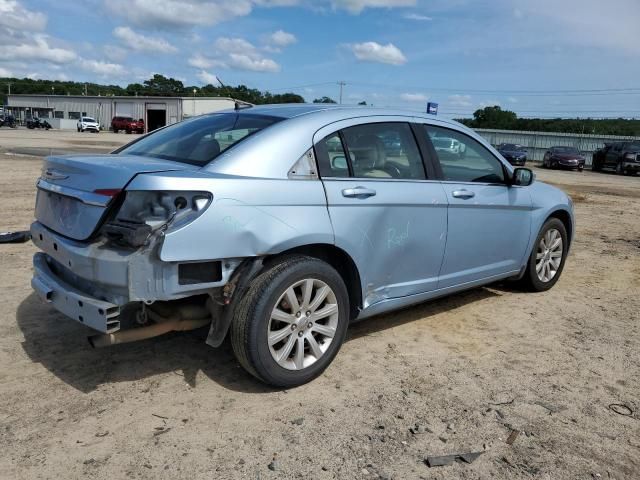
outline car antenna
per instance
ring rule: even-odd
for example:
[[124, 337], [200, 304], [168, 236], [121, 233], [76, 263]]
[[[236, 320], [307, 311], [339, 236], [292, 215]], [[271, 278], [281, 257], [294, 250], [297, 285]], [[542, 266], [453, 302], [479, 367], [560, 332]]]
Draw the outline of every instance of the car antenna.
[[[249, 103], [242, 102], [233, 98], [230, 94], [229, 97], [230, 98], [234, 101], [234, 110], [236, 111], [248, 108], [251, 108], [253, 105]], [[223, 89], [227, 90], [227, 94], [229, 93], [228, 91], [228, 87], [222, 82], [220, 78], [216, 75], [216, 79]]]

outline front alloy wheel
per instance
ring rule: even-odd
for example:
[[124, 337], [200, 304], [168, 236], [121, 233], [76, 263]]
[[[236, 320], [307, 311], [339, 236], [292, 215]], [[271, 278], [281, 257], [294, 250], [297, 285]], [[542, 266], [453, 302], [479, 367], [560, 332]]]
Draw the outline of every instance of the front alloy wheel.
[[528, 261], [527, 266], [522, 282], [527, 289], [533, 291], [546, 291], [553, 287], [558, 280], [562, 272], [569, 246], [567, 232], [565, 225], [560, 219], [553, 217], [547, 220], [541, 229], [539, 233]]
[[238, 360], [247, 371], [264, 382], [279, 387], [292, 387], [306, 383], [321, 374], [334, 358], [345, 338], [350, 313], [348, 293], [342, 277], [327, 263], [312, 257], [294, 255], [283, 259], [267, 268], [251, 282], [249, 288], [235, 307], [230, 333], [233, 349]]
[[536, 255], [536, 272], [539, 280], [543, 282], [548, 282], [552, 280], [558, 272], [563, 256], [563, 241], [560, 232], [554, 228], [549, 228], [539, 242]]

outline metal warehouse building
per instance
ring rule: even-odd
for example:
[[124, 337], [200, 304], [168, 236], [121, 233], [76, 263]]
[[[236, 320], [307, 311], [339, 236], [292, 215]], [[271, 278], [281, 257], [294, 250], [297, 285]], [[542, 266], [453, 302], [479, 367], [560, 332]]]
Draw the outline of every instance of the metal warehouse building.
[[143, 119], [148, 131], [180, 121], [188, 117], [233, 108], [236, 100], [224, 97], [167, 97], [93, 96], [41, 95], [10, 94], [5, 96], [4, 108], [13, 114], [20, 123], [31, 117], [47, 118], [54, 128], [67, 129], [75, 129], [79, 117], [84, 116], [95, 117], [105, 129], [109, 128], [113, 117], [122, 116]]

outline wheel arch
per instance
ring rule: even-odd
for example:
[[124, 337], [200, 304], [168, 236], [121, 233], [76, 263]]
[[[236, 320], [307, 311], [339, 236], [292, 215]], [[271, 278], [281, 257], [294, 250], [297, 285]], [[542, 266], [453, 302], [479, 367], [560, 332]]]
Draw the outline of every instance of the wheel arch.
[[547, 221], [552, 218], [556, 218], [560, 220], [564, 225], [567, 232], [569, 243], [571, 245], [573, 238], [573, 230], [574, 228], [571, 214], [566, 210], [562, 209], [558, 209], [550, 213], [543, 224]]
[[356, 264], [349, 254], [340, 248], [331, 244], [316, 243], [299, 246], [285, 250], [271, 256], [264, 261], [265, 265], [275, 262], [284, 256], [295, 254], [309, 256], [324, 261], [330, 265], [339, 273], [343, 280], [348, 291], [350, 307], [350, 317], [352, 321], [357, 317], [362, 307], [362, 297], [361, 278]]

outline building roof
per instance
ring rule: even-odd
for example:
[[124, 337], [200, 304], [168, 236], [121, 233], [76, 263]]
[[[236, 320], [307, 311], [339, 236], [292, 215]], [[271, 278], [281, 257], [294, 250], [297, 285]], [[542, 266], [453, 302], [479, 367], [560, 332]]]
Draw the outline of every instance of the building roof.
[[184, 96], [182, 97], [168, 96], [115, 96], [107, 95], [103, 96], [89, 95], [61, 95], [53, 94], [55, 95], [47, 94], [8, 94], [4, 96], [9, 98], [14, 97], [20, 98], [35, 97], [48, 97], [58, 99], [109, 99], [128, 100], [143, 99], [166, 100], [187, 99], [191, 100], [195, 98], [197, 100], [219, 100], [236, 101], [235, 99], [228, 97], [202, 97]]

